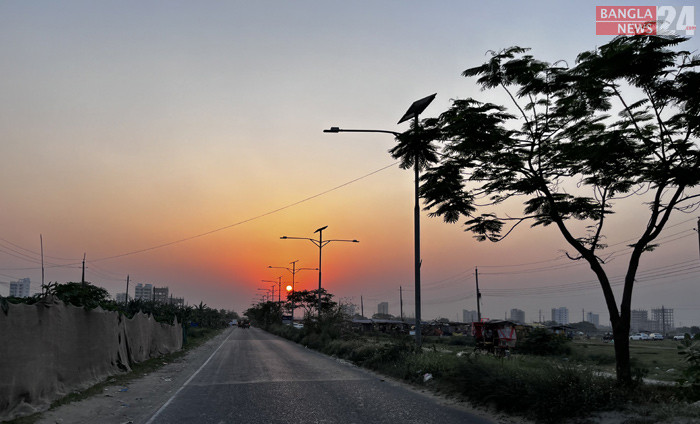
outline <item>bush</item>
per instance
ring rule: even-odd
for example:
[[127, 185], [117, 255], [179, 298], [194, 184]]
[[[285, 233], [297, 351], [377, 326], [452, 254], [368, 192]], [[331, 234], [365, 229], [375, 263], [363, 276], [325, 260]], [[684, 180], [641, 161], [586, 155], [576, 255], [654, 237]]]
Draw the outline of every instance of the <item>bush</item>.
[[518, 351], [521, 353], [543, 356], [564, 355], [568, 355], [572, 352], [569, 345], [569, 340], [563, 336], [554, 334], [544, 329], [533, 329], [518, 345]]
[[516, 362], [502, 361], [498, 363], [489, 358], [467, 359], [453, 373], [453, 385], [461, 393], [476, 403], [493, 406], [502, 411], [519, 414], [545, 422], [560, 422], [565, 418], [581, 415], [591, 411], [608, 408], [618, 403], [615, 380], [608, 378], [595, 376], [592, 371], [584, 368], [546, 366], [535, 369], [527, 369], [519, 367]]
[[688, 363], [688, 367], [684, 369], [682, 377], [678, 382], [683, 386], [687, 387], [688, 389], [685, 393], [688, 399], [692, 401], [700, 400], [700, 343], [693, 341], [687, 334], [685, 338], [678, 347], [678, 354], [684, 356], [684, 361]]

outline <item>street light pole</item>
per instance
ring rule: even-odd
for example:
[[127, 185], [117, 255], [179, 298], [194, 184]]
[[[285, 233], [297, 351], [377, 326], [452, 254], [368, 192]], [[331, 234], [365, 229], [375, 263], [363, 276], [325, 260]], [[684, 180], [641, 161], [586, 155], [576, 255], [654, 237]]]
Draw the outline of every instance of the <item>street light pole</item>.
[[[278, 304], [281, 304], [281, 280], [282, 276], [278, 276], [278, 281], [270, 280], [261, 280], [262, 282], [275, 283], [278, 285]], [[272, 296], [271, 301], [275, 302], [274, 301], [274, 285], [272, 285]]]
[[322, 251], [323, 243], [322, 234], [323, 230], [329, 226], [323, 226], [314, 232], [319, 234], [319, 239], [318, 243], [319, 249], [319, 256], [318, 275], [319, 289], [318, 287], [317, 306], [319, 318], [320, 321], [321, 311], [321, 293], [322, 283], [321, 285], [322, 279]]
[[[420, 167], [419, 163], [420, 155], [419, 149], [416, 147], [413, 158], [414, 164], [414, 195], [415, 199], [414, 214], [414, 267], [415, 289], [415, 340], [418, 347], [422, 346], [421, 321], [421, 294], [420, 269], [421, 265], [420, 250], [420, 216], [419, 187]], [[436, 94], [434, 94], [411, 103], [412, 104], [397, 124], [414, 119], [414, 130], [419, 132], [419, 116], [435, 98]], [[372, 133], [388, 133], [398, 137], [401, 133], [387, 130], [365, 129], [342, 129], [338, 127], [332, 127], [324, 131], [324, 133], [355, 132]]]
[[[297, 272], [304, 270], [318, 270], [318, 268], [302, 268], [296, 269], [296, 263], [300, 260], [296, 260], [289, 263], [292, 265], [292, 269], [286, 267], [270, 266], [267, 267], [271, 269], [275, 268], [284, 269], [288, 271], [292, 274], [292, 294], [295, 290], [295, 276]], [[292, 301], [291, 308], [292, 322], [294, 319], [294, 312], [295, 306], [294, 301]]]
[[323, 227], [319, 228], [313, 233], [319, 233], [319, 239], [317, 240], [312, 238], [298, 237], [293, 237], [283, 236], [279, 239], [290, 239], [309, 240], [319, 248], [319, 260], [318, 273], [319, 277], [318, 279], [319, 283], [318, 294], [317, 307], [319, 319], [321, 315], [321, 300], [322, 278], [322, 248], [328, 244], [332, 242], [346, 242], [359, 243], [359, 241], [354, 239], [352, 240], [343, 239], [339, 239], [323, 240], [322, 233], [328, 226]]

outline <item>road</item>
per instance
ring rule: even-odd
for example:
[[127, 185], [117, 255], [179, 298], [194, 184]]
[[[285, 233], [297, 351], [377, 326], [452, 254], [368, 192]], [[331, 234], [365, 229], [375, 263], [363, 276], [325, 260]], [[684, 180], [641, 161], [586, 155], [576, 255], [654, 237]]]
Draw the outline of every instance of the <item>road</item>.
[[360, 423], [395, 423], [485, 424], [494, 422], [461, 409], [447, 405], [435, 398], [394, 383], [390, 383], [365, 370], [338, 361], [254, 328], [244, 329], [235, 328], [206, 361], [147, 422], [147, 424], [172, 423]]

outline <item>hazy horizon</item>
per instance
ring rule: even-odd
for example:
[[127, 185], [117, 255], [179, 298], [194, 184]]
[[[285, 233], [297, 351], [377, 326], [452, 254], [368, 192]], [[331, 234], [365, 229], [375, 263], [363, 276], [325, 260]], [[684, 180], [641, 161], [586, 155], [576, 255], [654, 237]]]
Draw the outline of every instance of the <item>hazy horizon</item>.
[[[114, 296], [123, 291], [129, 274], [131, 294], [136, 283], [151, 283], [190, 303], [244, 312], [269, 284], [261, 280], [291, 280], [291, 273], [267, 266], [318, 267], [318, 249], [306, 240], [280, 240], [281, 236], [314, 237], [314, 230], [325, 225], [324, 239], [358, 239], [360, 243], [332, 243], [323, 249], [323, 286], [338, 299], [365, 305], [365, 315], [372, 315], [380, 302], [389, 302], [389, 313], [399, 315], [399, 285], [403, 288], [404, 315], [413, 314], [413, 174], [399, 168], [387, 152], [395, 143], [388, 134], [326, 134], [321, 131], [332, 126], [405, 132], [409, 124], [395, 124], [413, 101], [436, 92], [438, 96], [421, 117], [435, 117], [448, 108], [452, 99], [470, 97], [509, 105], [500, 93], [482, 92], [474, 79], [461, 77], [462, 71], [485, 62], [488, 51], [518, 45], [531, 48], [536, 59], [574, 63], [577, 54], [604, 44], [614, 37], [595, 35], [595, 3], [502, 2], [495, 8], [480, 2], [315, 1], [289, 2], [38, 2], [0, 3], [0, 45], [3, 97], [0, 101], [2, 200], [0, 231], [0, 296], [9, 293], [8, 281], [29, 277], [33, 293], [40, 291], [40, 236], [43, 240], [47, 282], [81, 281], [81, 261], [86, 254], [86, 280], [105, 288]], [[478, 266], [483, 316], [502, 319], [514, 308], [524, 310], [527, 322], [535, 320], [540, 309], [548, 320], [552, 308], [568, 307], [572, 318], [584, 311], [599, 314], [602, 326], [609, 320], [601, 290], [586, 263], [569, 261], [563, 252], [571, 250], [554, 228], [519, 228], [504, 241], [479, 243], [460, 225], [450, 225], [421, 213], [423, 318], [461, 319], [462, 310], [476, 310], [474, 271]], [[697, 214], [676, 213], [661, 236], [659, 249], [643, 254], [632, 309], [674, 308], [676, 326], [700, 325]], [[628, 246], [645, 224], [645, 206], [624, 201], [605, 227], [611, 257], [605, 268], [613, 278], [624, 274]], [[298, 288], [317, 289], [319, 277], [313, 270], [297, 273]], [[696, 35], [680, 47], [697, 53], [700, 43]]]

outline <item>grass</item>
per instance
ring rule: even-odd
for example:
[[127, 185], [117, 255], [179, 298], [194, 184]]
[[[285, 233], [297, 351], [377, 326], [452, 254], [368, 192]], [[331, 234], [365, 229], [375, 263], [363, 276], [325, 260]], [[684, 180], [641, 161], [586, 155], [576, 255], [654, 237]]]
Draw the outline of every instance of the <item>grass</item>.
[[[700, 418], [700, 408], [689, 407], [682, 389], [673, 383], [665, 385], [636, 383], [633, 387], [619, 386], [614, 377], [615, 362], [613, 345], [594, 340], [581, 340], [567, 344], [566, 354], [545, 357], [520, 354], [514, 354], [507, 358], [476, 354], [468, 337], [454, 338], [425, 337], [422, 350], [416, 350], [411, 338], [382, 335], [364, 335], [350, 334], [343, 338], [330, 339], [291, 329], [281, 329], [285, 336], [327, 354], [349, 360], [362, 367], [450, 396], [544, 423], [564, 422], [568, 419], [582, 419], [596, 412], [609, 411], [621, 411], [629, 424], [671, 422], [678, 417], [683, 420]], [[675, 381], [681, 372], [667, 373], [669, 369], [679, 370], [684, 367], [681, 356], [677, 354], [677, 342], [669, 340], [659, 342], [643, 341], [631, 343], [631, 359], [637, 375], [665, 381]]]
[[[50, 405], [49, 410], [52, 410], [61, 406], [86, 399], [95, 395], [102, 394], [107, 387], [112, 386], [124, 386], [133, 381], [145, 375], [156, 371], [162, 367], [183, 357], [190, 351], [199, 347], [220, 333], [223, 329], [200, 328], [188, 328], [187, 342], [183, 349], [172, 353], [131, 365], [131, 371], [113, 375], [101, 382], [82, 390], [75, 391], [61, 398], [56, 400]], [[43, 412], [39, 412], [28, 416], [20, 417], [10, 421], [6, 421], [7, 424], [32, 424], [39, 420], [42, 416]]]
[[[678, 351], [679, 342], [672, 340], [664, 340], [662, 341], [630, 341], [630, 357], [633, 369], [646, 378], [659, 381], [674, 382], [681, 376], [680, 370], [685, 366]], [[578, 340], [571, 343], [572, 350], [571, 359], [590, 366], [598, 371], [613, 374], [615, 373], [615, 359], [614, 346], [609, 343], [605, 343], [599, 340]]]

